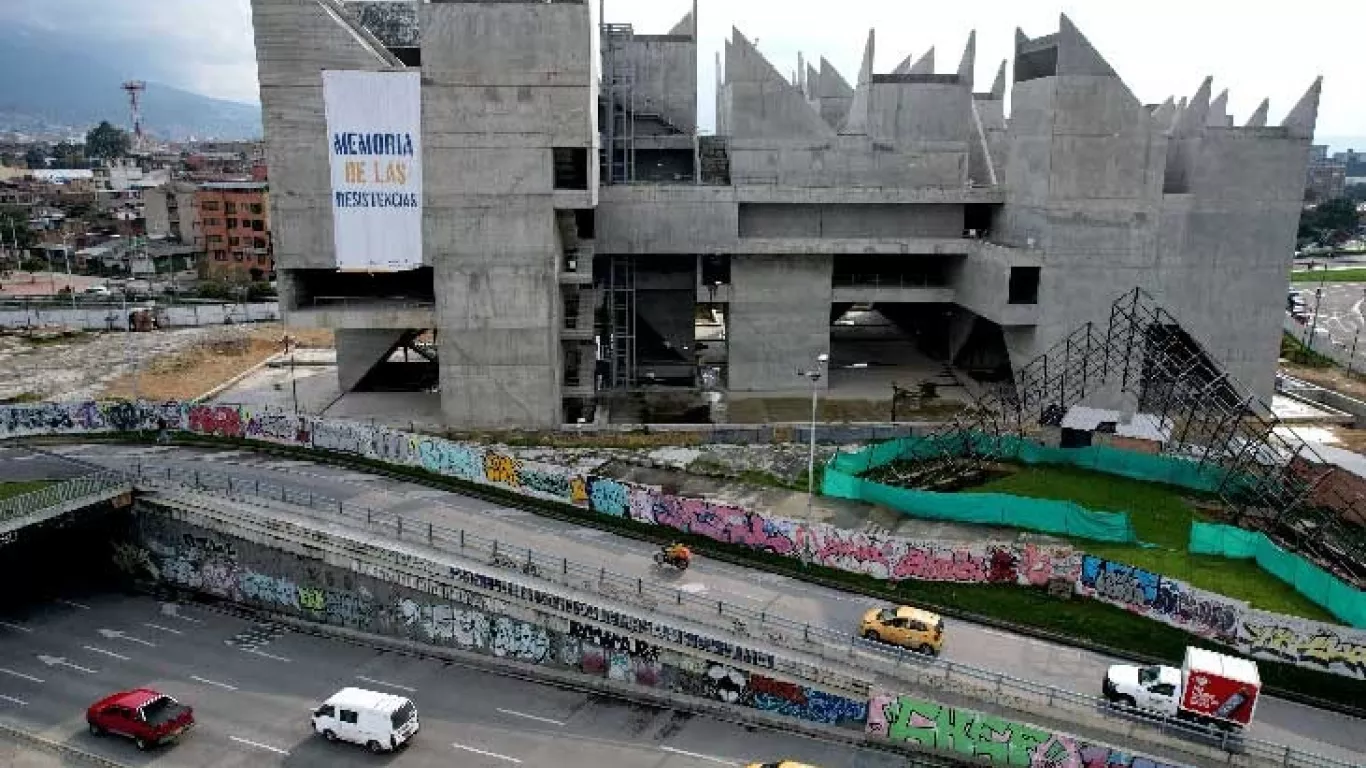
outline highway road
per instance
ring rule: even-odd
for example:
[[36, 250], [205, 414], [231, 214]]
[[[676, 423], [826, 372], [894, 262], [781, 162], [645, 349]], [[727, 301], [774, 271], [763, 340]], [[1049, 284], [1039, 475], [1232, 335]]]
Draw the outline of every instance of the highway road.
[[[795, 735], [739, 726], [707, 717], [498, 676], [459, 665], [398, 655], [304, 634], [197, 607], [164, 604], [150, 598], [119, 595], [76, 595], [31, 607], [24, 615], [0, 615], [0, 720], [126, 764], [194, 768], [253, 766], [393, 766], [397, 768], [515, 768], [709, 768], [789, 757], [818, 765], [880, 768], [905, 765], [905, 757], [814, 741]], [[418, 707], [422, 729], [407, 749], [378, 759], [356, 746], [330, 744], [311, 732], [309, 714], [323, 698], [348, 684], [410, 696]], [[143, 754], [124, 739], [87, 733], [84, 708], [107, 693], [140, 686], [152, 687], [195, 707], [199, 725], [176, 744]]]
[[[106, 444], [57, 445], [51, 449], [65, 456], [100, 466], [130, 468], [137, 464], [189, 478], [195, 470], [224, 473], [307, 492], [450, 527], [464, 527], [503, 542], [563, 556], [578, 563], [600, 564], [614, 571], [799, 621], [853, 630], [862, 611], [881, 604], [876, 600], [704, 558], [682, 575], [660, 573], [652, 564], [653, 545], [444, 491], [366, 473], [299, 460], [288, 460], [244, 450], [217, 450], [169, 446], [125, 446]], [[948, 620], [944, 658], [1087, 694], [1098, 695], [1105, 668], [1121, 659], [960, 621]], [[1366, 721], [1272, 697], [1263, 698], [1249, 735], [1337, 759], [1366, 764]]]

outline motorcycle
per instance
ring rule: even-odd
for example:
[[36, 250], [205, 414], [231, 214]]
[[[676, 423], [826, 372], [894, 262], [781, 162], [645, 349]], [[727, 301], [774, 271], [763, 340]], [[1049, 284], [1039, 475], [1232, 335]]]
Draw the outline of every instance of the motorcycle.
[[664, 551], [658, 551], [654, 553], [653, 558], [656, 565], [662, 567], [671, 567], [676, 569], [681, 572], [686, 570], [691, 562], [686, 559], [670, 557]]

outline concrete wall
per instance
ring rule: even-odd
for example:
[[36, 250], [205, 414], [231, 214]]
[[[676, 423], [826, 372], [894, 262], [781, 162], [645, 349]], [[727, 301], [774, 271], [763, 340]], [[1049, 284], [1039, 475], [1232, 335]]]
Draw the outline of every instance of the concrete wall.
[[[122, 330], [128, 327], [128, 314], [139, 308], [142, 304], [130, 304], [126, 309], [118, 305], [72, 309], [58, 305], [43, 308], [15, 309], [0, 309], [0, 328], [21, 328], [45, 326], [61, 326], [91, 330]], [[275, 322], [281, 319], [280, 307], [275, 301], [244, 304], [217, 304], [213, 303], [178, 305], [161, 308], [156, 314], [161, 327], [185, 327], [223, 325], [225, 321], [233, 323], [252, 322]]]
[[620, 49], [632, 69], [634, 78], [632, 88], [638, 111], [659, 113], [669, 124], [684, 133], [691, 133], [696, 127], [697, 101], [697, 45], [689, 36], [638, 36]]
[[442, 410], [448, 421], [470, 426], [549, 426], [560, 422], [560, 308], [557, 274], [562, 246], [556, 229], [552, 188], [552, 147], [580, 147], [592, 153], [595, 142], [594, 70], [588, 6], [580, 4], [459, 4], [425, 4], [419, 9], [422, 32], [426, 207], [424, 222], [425, 260], [433, 265], [441, 343]]
[[935, 187], [963, 188], [967, 173], [966, 145], [906, 141], [895, 145], [874, 141], [864, 136], [840, 136], [818, 141], [787, 139], [735, 139], [730, 142], [731, 178], [736, 185], [760, 184], [788, 187], [851, 188], [878, 187], [912, 188]]
[[[728, 334], [729, 356], [729, 386], [732, 391], [809, 391], [811, 383], [796, 372], [816, 365], [816, 355], [829, 352], [830, 305], [832, 297], [831, 259], [820, 256], [746, 256], [734, 256], [731, 265], [732, 292]], [[819, 384], [824, 388], [829, 384], [826, 376]]]
[[324, 9], [324, 4], [311, 0], [251, 0], [261, 98], [265, 151], [271, 173], [270, 218], [272, 225], [274, 259], [280, 268], [335, 267], [328, 144], [320, 74], [323, 69], [384, 70], [391, 68]]
[[598, 253], [696, 253], [730, 248], [734, 245], [738, 229], [735, 193], [731, 187], [615, 185], [603, 188], [596, 220], [596, 248]]
[[872, 87], [867, 135], [877, 141], [914, 141], [954, 143], [960, 146], [959, 151], [965, 152], [973, 127], [971, 110], [972, 94], [970, 85], [954, 83], [875, 82]]
[[385, 361], [405, 334], [406, 330], [380, 329], [338, 329], [335, 334], [338, 383], [342, 392], [350, 391], [378, 364]]
[[932, 205], [839, 205], [749, 204], [741, 203], [739, 207], [739, 237], [744, 238], [829, 238], [864, 239], [887, 238], [960, 238], [963, 231], [963, 206], [956, 204]]

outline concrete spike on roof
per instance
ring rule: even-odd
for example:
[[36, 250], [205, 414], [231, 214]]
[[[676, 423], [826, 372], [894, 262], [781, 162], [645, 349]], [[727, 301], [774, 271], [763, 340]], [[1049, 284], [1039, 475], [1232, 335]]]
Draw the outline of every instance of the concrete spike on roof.
[[1110, 77], [1118, 77], [1113, 69], [1065, 14], [1060, 14], [1058, 39], [1057, 72], [1059, 76], [1068, 75]]
[[1177, 123], [1175, 133], [1182, 137], [1197, 136], [1203, 134], [1210, 108], [1210, 100], [1212, 88], [1212, 77], [1206, 77], [1202, 82], [1196, 93], [1182, 113]]
[[974, 29], [969, 35], [957, 72], [960, 83], [965, 84], [971, 89], [973, 82], [976, 50], [976, 33]]
[[775, 78], [786, 82], [758, 51], [754, 46], [738, 29], [733, 27], [731, 40], [727, 43], [726, 54], [726, 75], [728, 83], [764, 81]]
[[908, 71], [907, 74], [916, 75], [930, 75], [934, 74], [935, 64], [935, 48], [931, 47]]
[[1322, 79], [1320, 75], [1313, 83], [1308, 90], [1288, 113], [1282, 124], [1291, 138], [1312, 139], [1316, 125], [1322, 87]]
[[798, 50], [797, 59], [798, 59], [797, 66], [793, 81], [804, 95], [807, 95], [807, 85], [805, 77], [806, 73], [806, 68], [803, 53]]
[[819, 94], [819, 88], [821, 80], [819, 72], [809, 61], [806, 64], [806, 72], [805, 76], [806, 82], [806, 94], [808, 98], [816, 98]]
[[822, 98], [848, 98], [853, 96], [854, 90], [848, 82], [826, 58], [822, 56], [820, 64], [819, 85], [816, 96]]
[[855, 89], [848, 114], [839, 133], [860, 135], [866, 134], [871, 105], [872, 79], [872, 71], [875, 48], [875, 31], [870, 28], [858, 77], [858, 83]]
[[693, 12], [689, 10], [683, 17], [668, 33], [670, 35], [680, 35], [693, 36], [695, 31], [694, 25]]
[[787, 138], [826, 137], [835, 135], [830, 127], [811, 106], [794, 85], [781, 75], [777, 70], [738, 29], [732, 28], [732, 44], [728, 48], [729, 57], [726, 64], [728, 84], [751, 86], [740, 90], [751, 93], [758, 84], [763, 108], [756, 112], [730, 114], [732, 136], [736, 130], [744, 130], [747, 135], [763, 134], [770, 130], [780, 130]]
[[1169, 132], [1173, 126], [1174, 120], [1178, 113], [1178, 109], [1173, 98], [1170, 96], [1152, 112], [1151, 121], [1153, 127], [1164, 133]]
[[1228, 89], [1224, 89], [1211, 103], [1206, 119], [1206, 125], [1212, 127], [1224, 127], [1228, 125], [1227, 114], [1227, 107], [1229, 94]]
[[[715, 57], [715, 78], [718, 91], [723, 84], [722, 55], [720, 51], [717, 51]], [[725, 50], [729, 55], [730, 41], [725, 41]]]
[[913, 62], [913, 54], [908, 54], [892, 71], [892, 75], [903, 75], [908, 74]]
[[1246, 124], [1246, 127], [1253, 128], [1266, 127], [1269, 110], [1269, 99], [1264, 99], [1252, 114]]
[[1003, 59], [998, 69], [990, 91], [990, 95], [993, 99], [1000, 100], [1004, 99], [1005, 92], [1006, 74], [1008, 60]]
[[1029, 42], [1029, 37], [1025, 34], [1021, 28], [1017, 27], [1015, 31], [1015, 47], [1018, 54], [1018, 49]]

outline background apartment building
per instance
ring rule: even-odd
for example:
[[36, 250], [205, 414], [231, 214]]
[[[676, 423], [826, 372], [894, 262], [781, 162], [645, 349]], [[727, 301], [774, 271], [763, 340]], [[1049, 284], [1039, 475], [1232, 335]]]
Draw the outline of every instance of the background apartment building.
[[262, 182], [207, 182], [198, 185], [194, 193], [194, 208], [196, 217], [195, 244], [204, 255], [200, 263], [201, 278], [234, 282], [261, 281], [274, 271], [271, 243], [268, 186]]
[[[342, 388], [401, 388], [401, 377], [380, 376], [399, 347], [421, 347], [420, 364], [437, 372], [439, 413], [459, 426], [547, 426], [593, 416], [595, 406], [625, 393], [713, 391], [727, 397], [801, 394], [812, 384], [797, 373], [828, 352], [832, 368], [819, 387], [884, 390], [893, 375], [946, 365], [985, 380], [1002, 381], [1080, 324], [1105, 319], [1115, 297], [1138, 286], [1154, 293], [1231, 373], [1264, 397], [1271, 395], [1287, 276], [1320, 94], [1316, 82], [1278, 127], [1269, 125], [1267, 103], [1237, 126], [1207, 78], [1191, 97], [1144, 105], [1065, 16], [1055, 34], [1017, 38], [1014, 55], [979, 89], [973, 39], [951, 71], [941, 71], [931, 54], [876, 73], [871, 32], [859, 71], [848, 79], [822, 58], [787, 79], [737, 30], [717, 65], [716, 136], [698, 135], [696, 11], [663, 34], [643, 34], [624, 24], [596, 24], [582, 1], [353, 3], [252, 0], [282, 297], [290, 323], [336, 328]], [[337, 268], [322, 71], [421, 72], [422, 238], [414, 269], [360, 272]]]

